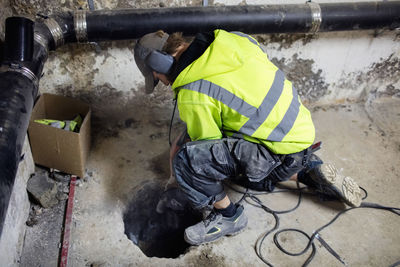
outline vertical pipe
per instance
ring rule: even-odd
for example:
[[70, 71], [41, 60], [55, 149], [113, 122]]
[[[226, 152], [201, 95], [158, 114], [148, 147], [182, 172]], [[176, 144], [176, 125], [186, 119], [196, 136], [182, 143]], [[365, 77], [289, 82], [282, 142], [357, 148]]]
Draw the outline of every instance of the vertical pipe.
[[0, 236], [2, 230], [17, 170], [21, 157], [21, 153], [29, 121], [31, 111], [33, 107], [34, 99], [37, 93], [37, 88], [31, 80], [19, 72], [9, 71], [0, 73]]
[[[48, 43], [45, 36], [49, 34], [45, 30], [43, 34], [39, 32], [34, 33], [33, 26], [33, 22], [28, 22], [26, 18], [22, 20], [16, 19], [23, 24], [17, 24], [19, 37], [12, 36], [16, 33], [8, 29], [6, 32], [7, 47], [6, 51], [10, 51], [11, 55], [8, 54], [5, 61], [1, 62], [0, 69], [0, 237], [1, 235], [5, 218], [19, 163], [21, 159], [21, 153], [29, 122], [30, 116], [38, 90], [38, 79], [42, 71], [44, 63], [47, 58], [48, 51], [46, 46]], [[11, 44], [16, 44], [15, 51], [12, 49]]]
[[34, 22], [24, 17], [10, 17], [6, 19], [5, 36], [5, 60], [10, 61], [18, 61], [23, 62], [32, 60], [33, 52], [33, 42]]

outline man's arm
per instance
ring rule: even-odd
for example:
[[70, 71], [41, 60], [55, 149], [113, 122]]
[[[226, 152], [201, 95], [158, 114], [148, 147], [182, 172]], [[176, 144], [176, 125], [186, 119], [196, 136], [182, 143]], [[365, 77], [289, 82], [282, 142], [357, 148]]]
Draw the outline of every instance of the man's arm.
[[187, 142], [191, 141], [186, 128], [185, 129], [180, 135], [178, 135], [172, 143], [170, 149], [170, 176], [171, 178], [174, 174], [173, 173], [172, 162], [176, 154], [182, 146], [184, 144]]

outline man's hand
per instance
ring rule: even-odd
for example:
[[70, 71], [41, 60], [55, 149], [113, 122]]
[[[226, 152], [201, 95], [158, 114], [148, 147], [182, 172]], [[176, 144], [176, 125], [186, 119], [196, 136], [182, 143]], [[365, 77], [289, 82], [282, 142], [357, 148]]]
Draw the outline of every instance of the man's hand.
[[186, 196], [179, 190], [178, 185], [174, 176], [172, 164], [174, 158], [184, 143], [190, 141], [186, 129], [172, 142], [170, 150], [170, 176], [158, 203], [156, 209], [159, 214], [164, 213], [166, 209], [171, 209], [175, 211], [183, 211], [188, 203]]

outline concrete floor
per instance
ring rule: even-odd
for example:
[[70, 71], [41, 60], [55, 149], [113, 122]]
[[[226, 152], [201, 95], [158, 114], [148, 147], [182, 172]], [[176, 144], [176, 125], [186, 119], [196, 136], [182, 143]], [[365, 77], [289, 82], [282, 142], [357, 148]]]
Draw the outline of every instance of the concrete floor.
[[[249, 225], [245, 232], [233, 237], [226, 237], [216, 242], [191, 248], [178, 258], [149, 258], [125, 236], [122, 216], [125, 206], [146, 181], [165, 183], [169, 177], [168, 154], [168, 121], [155, 121], [149, 112], [147, 116], [133, 117], [133, 123], [127, 123], [111, 136], [107, 134], [99, 135], [95, 140], [87, 166], [88, 175], [76, 191], [71, 244], [69, 259], [70, 266], [263, 266], [262, 261], [256, 256], [254, 248], [257, 239], [273, 226], [273, 216], [244, 202], [245, 210], [249, 218]], [[368, 107], [369, 115], [365, 111], [364, 104], [355, 103], [311, 108], [317, 131], [317, 140], [323, 140], [323, 149], [317, 152], [325, 161], [335, 163], [345, 175], [351, 176], [369, 192], [368, 201], [390, 206], [400, 207], [400, 141], [399, 137], [400, 101], [389, 98], [388, 102], [375, 102]], [[399, 217], [385, 211], [358, 209], [344, 215], [333, 225], [321, 232], [322, 236], [350, 266], [387, 266], [400, 260], [400, 246]], [[281, 215], [281, 229], [291, 227], [301, 229], [310, 234], [333, 218], [345, 206], [335, 202], [322, 202], [315, 196], [305, 196], [300, 207], [292, 213]], [[288, 256], [277, 250], [270, 236], [262, 248], [263, 255], [275, 266], [301, 266], [309, 254], [298, 257]], [[287, 209], [296, 205], [297, 195], [293, 193], [281, 193], [262, 197], [266, 205], [274, 209]], [[316, 240], [317, 254], [310, 266], [343, 266]], [[300, 235], [289, 233], [281, 236], [282, 242], [288, 249], [301, 250], [305, 245], [306, 240]], [[242, 196], [238, 193], [228, 192], [232, 199], [236, 201]], [[379, 118], [379, 123], [372, 122]]]

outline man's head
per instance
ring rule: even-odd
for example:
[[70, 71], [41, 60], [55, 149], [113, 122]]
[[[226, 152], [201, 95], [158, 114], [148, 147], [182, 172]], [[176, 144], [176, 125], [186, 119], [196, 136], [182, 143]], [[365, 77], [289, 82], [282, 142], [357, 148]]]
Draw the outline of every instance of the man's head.
[[135, 60], [138, 67], [144, 76], [145, 80], [146, 93], [152, 93], [159, 80], [161, 80], [165, 85], [169, 85], [172, 82], [169, 75], [173, 70], [177, 56], [179, 56], [185, 42], [181, 34], [175, 33], [170, 36], [162, 30], [144, 35], [136, 44], [134, 51]]

